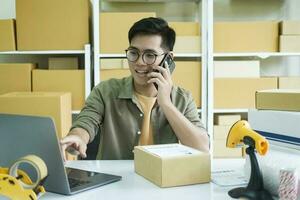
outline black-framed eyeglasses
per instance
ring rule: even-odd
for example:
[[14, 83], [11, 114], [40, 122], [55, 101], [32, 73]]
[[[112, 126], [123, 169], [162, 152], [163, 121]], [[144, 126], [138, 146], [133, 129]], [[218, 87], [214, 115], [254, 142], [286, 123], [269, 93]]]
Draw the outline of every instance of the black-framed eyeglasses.
[[[142, 52], [142, 59], [145, 64], [150, 65], [154, 64], [155, 63], [158, 56], [161, 56], [166, 54], [167, 53], [158, 54], [154, 52], [149, 51], [146, 51]], [[139, 58], [141, 54], [140, 54], [139, 50], [135, 49], [130, 49], [130, 48], [125, 50], [128, 61], [132, 62], [136, 62]]]

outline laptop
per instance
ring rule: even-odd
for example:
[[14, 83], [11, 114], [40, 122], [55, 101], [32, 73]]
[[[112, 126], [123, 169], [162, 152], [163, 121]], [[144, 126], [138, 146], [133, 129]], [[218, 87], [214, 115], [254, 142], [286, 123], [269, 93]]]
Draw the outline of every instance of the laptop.
[[[70, 168], [65, 167], [60, 150], [58, 139], [56, 133], [54, 124], [52, 119], [47, 117], [26, 116], [5, 114], [0, 114], [0, 166], [4, 167], [8, 167], [19, 158], [31, 154], [36, 155], [43, 159], [47, 166], [48, 170], [48, 176], [45, 181], [44, 184], [46, 191], [62, 194], [69, 195], [73, 194], [104, 185], [110, 183], [121, 180], [121, 176], [107, 174]], [[32, 177], [36, 177], [36, 173], [32, 167], [27, 166], [28, 169], [23, 169]]]

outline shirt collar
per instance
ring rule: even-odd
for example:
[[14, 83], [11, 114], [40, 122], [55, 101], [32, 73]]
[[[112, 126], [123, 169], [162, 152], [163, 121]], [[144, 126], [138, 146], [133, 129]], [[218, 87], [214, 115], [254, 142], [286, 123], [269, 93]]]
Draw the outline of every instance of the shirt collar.
[[133, 84], [133, 77], [131, 76], [125, 78], [125, 81], [121, 88], [120, 92], [118, 96], [118, 98], [123, 99], [132, 99], [134, 91]]

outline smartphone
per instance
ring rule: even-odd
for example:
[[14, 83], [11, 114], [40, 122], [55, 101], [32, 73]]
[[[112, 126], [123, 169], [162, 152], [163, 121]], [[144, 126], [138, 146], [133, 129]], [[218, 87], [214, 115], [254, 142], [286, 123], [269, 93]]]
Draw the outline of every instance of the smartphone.
[[[168, 66], [171, 74], [172, 74], [175, 68], [175, 63], [172, 58], [170, 54], [168, 53], [167, 53], [159, 64], [159, 66], [161, 66], [165, 68], [166, 68], [165, 63], [166, 61], [168, 64]], [[158, 86], [155, 82], [154, 85], [158, 91]], [[158, 72], [157, 70], [154, 71]]]

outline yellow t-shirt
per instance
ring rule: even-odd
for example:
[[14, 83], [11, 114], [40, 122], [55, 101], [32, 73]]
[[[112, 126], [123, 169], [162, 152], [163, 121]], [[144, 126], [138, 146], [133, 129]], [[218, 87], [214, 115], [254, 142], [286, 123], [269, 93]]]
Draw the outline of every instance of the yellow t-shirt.
[[151, 112], [156, 100], [156, 97], [150, 97], [144, 96], [135, 92], [135, 94], [141, 106], [144, 113], [144, 117], [142, 126], [140, 139], [139, 141], [139, 145], [149, 145], [153, 144], [153, 138], [151, 120]]

